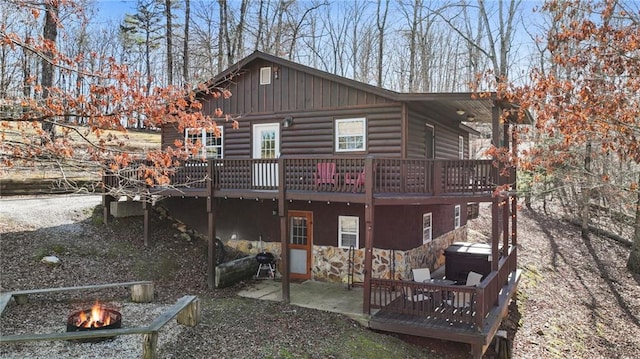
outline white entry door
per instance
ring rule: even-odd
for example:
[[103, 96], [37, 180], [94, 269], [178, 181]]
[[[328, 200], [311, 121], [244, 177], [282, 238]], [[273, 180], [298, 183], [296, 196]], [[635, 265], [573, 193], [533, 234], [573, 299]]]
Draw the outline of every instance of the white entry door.
[[[280, 134], [279, 123], [271, 123], [269, 124], [257, 124], [253, 125], [253, 159], [277, 159], [280, 154]], [[271, 186], [278, 186], [278, 170], [277, 163], [272, 162], [266, 163], [258, 163], [254, 164], [253, 179], [253, 185], [258, 187]]]

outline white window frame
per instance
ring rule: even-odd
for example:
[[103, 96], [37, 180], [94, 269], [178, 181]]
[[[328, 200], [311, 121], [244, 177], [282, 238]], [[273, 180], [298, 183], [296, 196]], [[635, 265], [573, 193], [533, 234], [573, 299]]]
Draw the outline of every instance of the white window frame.
[[[359, 248], [359, 217], [355, 216], [338, 216], [338, 248], [349, 248], [351, 245], [343, 245], [343, 235], [355, 235], [355, 241], [354, 248], [357, 249]], [[343, 219], [355, 220], [355, 232], [343, 229], [342, 222]]]
[[430, 243], [433, 239], [433, 217], [431, 212], [427, 213], [423, 213], [422, 231], [423, 239], [423, 244]]
[[271, 73], [272, 75], [271, 67], [263, 67], [261, 68], [260, 69], [260, 76], [259, 82], [260, 80], [260, 85], [267, 85], [271, 84]]
[[[366, 151], [367, 146], [366, 142], [367, 138], [366, 133], [366, 118], [362, 117], [360, 118], [338, 119], [335, 120], [334, 138], [335, 144], [335, 152], [359, 152]], [[341, 134], [339, 130], [340, 124], [349, 122], [360, 122], [361, 129], [361, 133], [353, 135], [352, 134], [346, 135]], [[354, 148], [340, 148], [341, 141], [340, 140], [347, 137], [362, 137], [361, 146]]]
[[458, 143], [459, 159], [464, 159], [464, 137], [462, 136], [458, 136]]
[[[187, 128], [185, 131], [185, 146], [192, 146], [192, 141], [189, 136], [189, 133], [197, 135], [194, 137], [199, 137], [201, 141], [202, 146], [200, 150], [201, 151], [200, 156], [206, 158], [223, 158], [224, 150], [224, 126], [216, 126], [220, 133], [219, 144], [207, 145], [207, 137], [215, 137], [215, 134], [212, 132], [207, 132], [207, 130], [203, 128], [202, 129], [194, 128]], [[208, 149], [211, 149], [216, 147], [218, 156], [208, 156]], [[200, 132], [198, 135], [198, 131]]]
[[454, 227], [455, 229], [460, 228], [461, 222], [461, 206], [459, 205], [455, 205], [454, 210]]

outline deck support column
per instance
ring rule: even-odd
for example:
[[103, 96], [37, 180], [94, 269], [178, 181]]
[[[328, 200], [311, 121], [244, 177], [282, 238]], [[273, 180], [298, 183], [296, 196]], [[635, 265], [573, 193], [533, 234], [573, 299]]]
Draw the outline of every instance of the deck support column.
[[[515, 194], [512, 198], [511, 205], [512, 209], [511, 210], [512, 214], [511, 215], [511, 219], [512, 225], [511, 223], [512, 230], [511, 241], [512, 249], [514, 253], [515, 256], [516, 254], [516, 259], [513, 263], [517, 263], [517, 242], [518, 244], [517, 237], [517, 197]], [[511, 269], [516, 270], [516, 267]]]
[[[365, 180], [365, 232], [365, 259], [364, 280], [363, 303], [363, 314], [370, 314], [371, 298], [372, 259], [373, 255], [372, 251], [373, 247], [374, 229], [374, 219], [375, 207], [373, 195], [373, 176], [366, 175]], [[365, 173], [374, 173], [373, 158], [367, 157], [365, 161]]]
[[207, 216], [208, 226], [207, 231], [208, 245], [207, 268], [207, 285], [209, 289], [215, 289], [215, 277], [217, 261], [216, 235], [214, 193], [214, 188], [211, 175], [213, 171], [214, 164], [210, 160], [208, 165], [209, 173], [209, 178], [207, 181], [207, 190], [208, 194], [207, 199]]
[[289, 304], [290, 302], [290, 280], [289, 275], [290, 271], [289, 266], [289, 257], [288, 224], [288, 212], [284, 179], [285, 179], [285, 158], [281, 156], [278, 160], [278, 174], [279, 178], [278, 197], [278, 211], [280, 222], [281, 257], [282, 282], [282, 299], [284, 303]]
[[500, 206], [501, 200], [495, 196], [492, 203], [492, 221], [491, 244], [491, 271], [498, 271], [499, 257], [498, 245], [500, 238], [500, 229], [499, 222], [500, 210]]
[[510, 204], [511, 200], [511, 196], [509, 194], [504, 200], [503, 198], [502, 203], [501, 207], [502, 211], [502, 227], [503, 225], [502, 234], [502, 241], [503, 255], [507, 256], [508, 252], [510, 233], [511, 233], [510, 226], [511, 222], [510, 219], [511, 213], [511, 208]]
[[[511, 199], [511, 244], [513, 247], [514, 254], [516, 257], [513, 263], [517, 263], [517, 252], [516, 254], [517, 246], [517, 199], [518, 201], [517, 192], [517, 177], [515, 177], [513, 183], [512, 187], [512, 191], [513, 195]], [[511, 145], [513, 158], [517, 158], [518, 152], [518, 135], [515, 128], [512, 128], [511, 137]], [[517, 168], [514, 163], [514, 176], [517, 176]], [[516, 270], [515, 265], [513, 269], [511, 270]]]
[[147, 199], [143, 197], [142, 199], [143, 215], [143, 236], [144, 246], [147, 247], [149, 243], [149, 205], [148, 200], [150, 200], [150, 197], [147, 201]]
[[[491, 250], [492, 261], [491, 262], [491, 267], [492, 271], [498, 271], [499, 258], [498, 245], [500, 237], [500, 228], [499, 224], [500, 208], [500, 198], [494, 195], [492, 202], [492, 215]], [[500, 135], [500, 113], [501, 109], [498, 104], [494, 103], [492, 110], [492, 144], [496, 147], [500, 147], [501, 136]], [[504, 184], [500, 175], [501, 169], [501, 164], [498, 164], [498, 168], [494, 170], [496, 174], [495, 181], [498, 186]], [[492, 160], [496, 161], [497, 157], [494, 155]]]

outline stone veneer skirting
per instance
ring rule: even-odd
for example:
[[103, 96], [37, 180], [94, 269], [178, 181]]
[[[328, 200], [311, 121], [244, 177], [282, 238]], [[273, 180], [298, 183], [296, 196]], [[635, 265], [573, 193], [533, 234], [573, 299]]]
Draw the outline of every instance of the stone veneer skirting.
[[[453, 243], [466, 241], [467, 235], [467, 227], [461, 227], [437, 238], [419, 247], [404, 251], [373, 248], [372, 274], [374, 278], [405, 280], [412, 280], [411, 269], [428, 267], [433, 271], [445, 264], [444, 250]], [[348, 281], [349, 265], [349, 249], [330, 246], [312, 246], [312, 268], [311, 279], [330, 282], [344, 282]], [[273, 253], [277, 259], [281, 256], [281, 242], [264, 242], [240, 240], [227, 240], [226, 245], [248, 254], [257, 254], [262, 250]], [[364, 248], [354, 251], [354, 282], [364, 282]]]

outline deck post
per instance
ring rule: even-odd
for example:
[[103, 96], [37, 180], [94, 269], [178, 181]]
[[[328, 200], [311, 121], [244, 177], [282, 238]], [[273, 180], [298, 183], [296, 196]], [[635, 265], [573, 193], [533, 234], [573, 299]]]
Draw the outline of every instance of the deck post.
[[492, 224], [491, 239], [491, 271], [498, 271], [499, 257], [498, 245], [500, 237], [499, 217], [500, 213], [500, 207], [499, 205], [501, 201], [498, 197], [494, 197], [492, 202], [491, 209]]
[[[511, 203], [511, 215], [512, 227], [511, 244], [513, 248], [514, 253], [517, 257], [517, 243], [518, 245], [517, 236], [517, 197], [515, 194], [512, 198]], [[513, 270], [516, 269], [514, 265], [514, 268], [510, 268]], [[516, 264], [517, 262], [517, 258], [515, 262]]]
[[207, 192], [207, 215], [208, 227], [207, 231], [208, 245], [207, 270], [207, 285], [209, 289], [215, 289], [215, 277], [217, 261], [216, 235], [214, 193], [214, 188], [212, 178], [214, 163], [210, 159], [208, 162], [208, 167]]
[[432, 181], [433, 195], [436, 196], [443, 192], [443, 161], [437, 160], [432, 161], [433, 165], [433, 172]]
[[290, 303], [290, 289], [289, 266], [288, 228], [287, 223], [288, 219], [286, 195], [286, 186], [285, 167], [286, 161], [284, 157], [280, 157], [278, 160], [278, 174], [279, 178], [278, 197], [278, 211], [280, 222], [281, 257], [282, 282], [282, 299], [284, 303]]
[[[498, 250], [498, 246], [500, 235], [499, 217], [500, 213], [500, 207], [499, 205], [500, 201], [499, 197], [494, 196], [492, 202], [492, 209], [491, 213], [492, 221], [491, 244], [491, 253], [492, 257], [491, 266], [491, 271], [498, 271], [499, 257]], [[496, 147], [500, 147], [500, 106], [495, 102], [492, 108], [492, 144]], [[501, 185], [502, 181], [500, 177], [500, 164], [498, 164], [498, 168], [493, 168], [496, 175], [494, 180], [497, 185]], [[497, 157], [494, 155], [492, 160], [497, 161]]]
[[[514, 178], [512, 190], [513, 194], [511, 198], [511, 244], [513, 247], [514, 255], [518, 255], [515, 252], [517, 248], [517, 183], [517, 178], [518, 177]], [[511, 145], [513, 158], [517, 158], [518, 152], [518, 138], [516, 130], [512, 130], [511, 137], [512, 138]], [[514, 163], [514, 175], [517, 176], [517, 168]], [[516, 270], [515, 265], [514, 268], [509, 269]], [[517, 257], [515, 262], [517, 264]]]
[[[375, 211], [373, 195], [373, 176], [366, 176], [365, 179], [365, 259], [364, 280], [363, 301], [363, 314], [370, 314], [371, 299], [372, 259], [373, 255], [372, 251], [373, 247], [374, 225], [374, 215]], [[367, 157], [365, 160], [365, 173], [374, 173], [373, 157]]]
[[143, 217], [143, 236], [144, 246], [147, 247], [149, 243], [149, 205], [147, 199], [143, 198], [142, 197]]
[[501, 205], [502, 210], [503, 238], [502, 249], [503, 247], [503, 255], [506, 255], [508, 253], [510, 233], [511, 233], [510, 228], [511, 220], [510, 222], [511, 210], [510, 202], [511, 198], [509, 194], [502, 202], [502, 207]]

